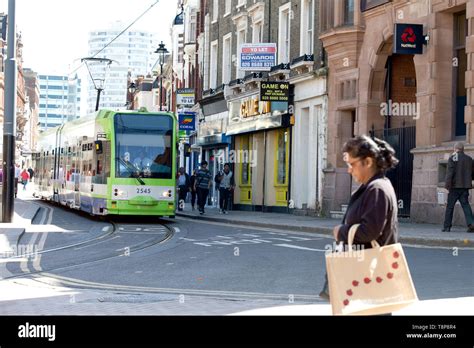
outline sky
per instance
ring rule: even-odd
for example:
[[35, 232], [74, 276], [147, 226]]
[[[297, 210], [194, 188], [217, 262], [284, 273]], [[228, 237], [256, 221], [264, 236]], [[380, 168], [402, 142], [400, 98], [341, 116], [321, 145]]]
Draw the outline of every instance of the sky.
[[[16, 21], [17, 31], [22, 33], [23, 51], [23, 68], [30, 68], [36, 72], [43, 74], [57, 74], [66, 75], [70, 72], [80, 63], [80, 59], [88, 56], [88, 32], [103, 28], [108, 24], [120, 20], [124, 22], [124, 28], [130, 24], [147, 9], [157, 1], [155, 0], [16, 0]], [[177, 0], [158, 0], [160, 1], [131, 28], [158, 33], [157, 37], [169, 47], [171, 43], [170, 34], [171, 24], [177, 13]], [[0, 0], [0, 12], [8, 13], [8, 0]]]

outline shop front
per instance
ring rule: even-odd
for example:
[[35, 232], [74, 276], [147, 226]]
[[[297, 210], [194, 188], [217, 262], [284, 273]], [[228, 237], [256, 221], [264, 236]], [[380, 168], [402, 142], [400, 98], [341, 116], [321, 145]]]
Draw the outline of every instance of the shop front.
[[[222, 89], [213, 92], [215, 94], [206, 95], [204, 99], [199, 103], [201, 104], [202, 116], [198, 122], [198, 131], [196, 137], [196, 141], [193, 147], [200, 149], [200, 154], [197, 166], [193, 169], [198, 169], [202, 161], [205, 160], [208, 162], [208, 168], [211, 172], [212, 178], [223, 168], [225, 159], [223, 154], [228, 153], [231, 146], [231, 139], [225, 135], [229, 115], [226, 102], [224, 98], [224, 94]], [[213, 180], [213, 184], [208, 197], [208, 205], [214, 206], [218, 206], [219, 202], [219, 193]]]
[[243, 210], [281, 212], [288, 212], [290, 173], [290, 116], [287, 111], [289, 103], [279, 102], [261, 102], [258, 94], [248, 96], [229, 100], [229, 120], [226, 135], [233, 137], [233, 149], [228, 157], [228, 161], [234, 164], [236, 186], [234, 194], [234, 209]]

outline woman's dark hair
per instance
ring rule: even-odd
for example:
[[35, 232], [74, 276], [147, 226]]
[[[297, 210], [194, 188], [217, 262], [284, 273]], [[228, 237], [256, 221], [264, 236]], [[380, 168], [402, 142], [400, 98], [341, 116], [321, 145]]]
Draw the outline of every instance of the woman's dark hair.
[[369, 157], [373, 158], [379, 171], [385, 172], [390, 169], [395, 167], [400, 161], [395, 156], [395, 151], [386, 141], [376, 138], [372, 138], [366, 135], [362, 135], [351, 139], [344, 144], [343, 148], [343, 152], [347, 152], [351, 157], [364, 159]]

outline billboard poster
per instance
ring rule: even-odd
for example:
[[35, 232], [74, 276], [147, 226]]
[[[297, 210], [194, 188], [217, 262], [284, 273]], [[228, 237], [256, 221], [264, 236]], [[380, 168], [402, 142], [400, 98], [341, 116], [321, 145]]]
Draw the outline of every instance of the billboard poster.
[[195, 103], [195, 98], [194, 89], [190, 88], [183, 88], [181, 89], [177, 89], [176, 94], [177, 92], [176, 98], [177, 96], [177, 105], [186, 106], [193, 106]]
[[275, 43], [261, 43], [257, 44], [244, 44], [240, 47], [239, 56], [239, 69], [246, 71], [270, 71], [271, 67], [276, 66], [276, 58], [277, 48]]
[[283, 102], [288, 102], [289, 98], [289, 82], [261, 82], [260, 87], [260, 101]]

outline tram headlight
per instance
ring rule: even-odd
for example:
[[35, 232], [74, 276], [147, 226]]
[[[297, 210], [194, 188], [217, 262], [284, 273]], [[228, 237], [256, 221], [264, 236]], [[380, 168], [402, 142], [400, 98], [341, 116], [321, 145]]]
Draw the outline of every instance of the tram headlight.
[[162, 195], [163, 197], [168, 198], [172, 197], [172, 190], [167, 190], [169, 191], [164, 191]]

